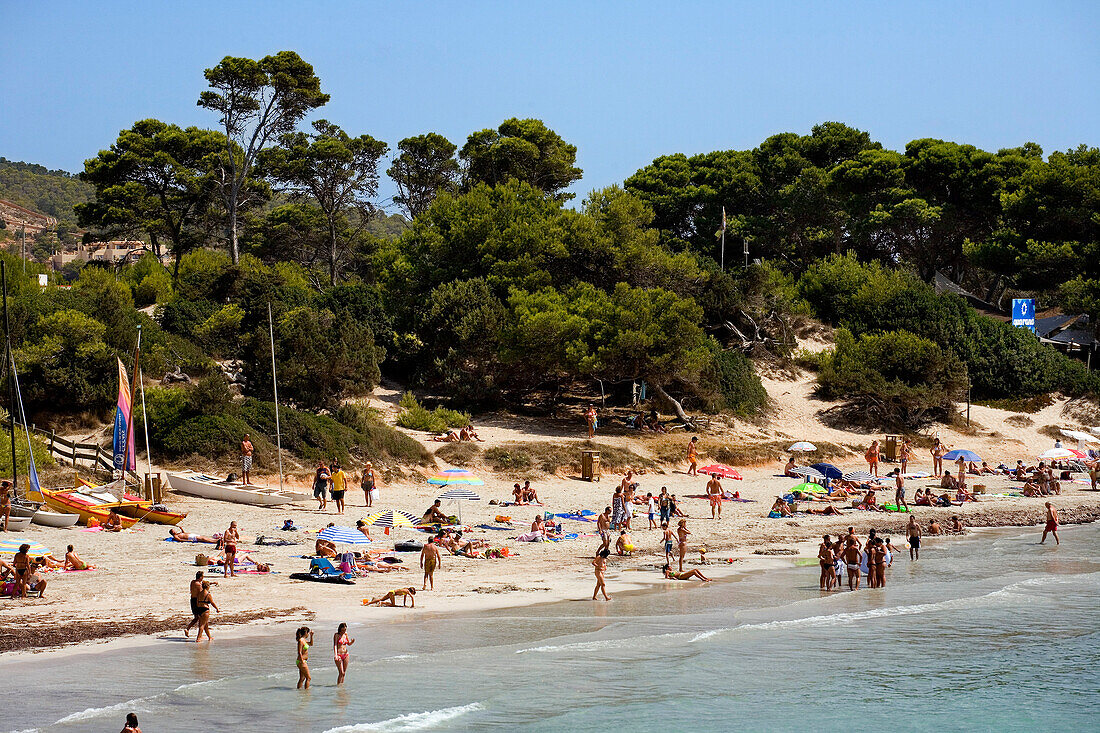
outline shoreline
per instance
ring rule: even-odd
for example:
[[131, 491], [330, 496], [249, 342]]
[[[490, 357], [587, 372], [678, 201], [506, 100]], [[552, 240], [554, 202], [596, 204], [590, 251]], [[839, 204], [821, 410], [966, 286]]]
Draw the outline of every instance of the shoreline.
[[[149, 615], [117, 621], [104, 621], [90, 617], [69, 619], [52, 627], [35, 627], [33, 619], [17, 627], [0, 622], [0, 639], [26, 638], [27, 628], [36, 629], [25, 643], [9, 643], [0, 650], [0, 667], [40, 658], [53, 660], [79, 654], [94, 654], [170, 641], [183, 641], [180, 631], [189, 619], [185, 613], [163, 616]], [[391, 615], [396, 609], [359, 607], [353, 624], [372, 625], [390, 622], [403, 623], [515, 608], [528, 608], [567, 601], [587, 601], [593, 584], [589, 571], [579, 575], [574, 569], [560, 568], [556, 573], [531, 581], [534, 587], [522, 587], [510, 583], [482, 585], [458, 592], [427, 591], [429, 598], [447, 597], [447, 608], [418, 608], [396, 621]], [[793, 537], [762, 542], [757, 537], [747, 543], [708, 544], [708, 556], [712, 558], [706, 566], [689, 555], [684, 566], [705, 567], [715, 582], [736, 582], [738, 578], [770, 569], [797, 567], [797, 561], [816, 556], [817, 537]], [[346, 620], [352, 615], [346, 605], [311, 609], [298, 604], [292, 607], [249, 609], [215, 617], [213, 626], [220, 639], [237, 639], [276, 632], [273, 630], [306, 621], [322, 624]], [[612, 596], [651, 594], [670, 582], [646, 571], [658, 571], [664, 555], [644, 553], [626, 557], [612, 555], [608, 578]], [[1023, 508], [1002, 509], [989, 516], [968, 515], [967, 530], [1022, 529], [1038, 525], [1030, 516], [1036, 512]], [[829, 518], [838, 526], [854, 526], [858, 534], [865, 535], [872, 525], [881, 535], [894, 531], [893, 526], [883, 526], [882, 520], [896, 517], [864, 512], [868, 516]], [[1062, 525], [1088, 524], [1100, 520], [1100, 504], [1073, 507], [1064, 513]], [[41, 644], [43, 639], [57, 637], [56, 629], [66, 629], [70, 637], [61, 643]], [[909, 515], [900, 515], [890, 524], [901, 530]], [[967, 533], [945, 533], [937, 538], [956, 539]], [[825, 532], [834, 528], [823, 524], [814, 528]], [[767, 547], [781, 544], [789, 547]]]

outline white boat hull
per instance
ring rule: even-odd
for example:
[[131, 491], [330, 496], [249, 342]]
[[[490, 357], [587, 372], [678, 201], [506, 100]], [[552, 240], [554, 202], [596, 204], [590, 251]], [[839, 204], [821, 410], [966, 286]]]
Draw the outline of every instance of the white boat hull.
[[[7, 527], [8, 531], [21, 531], [29, 529], [32, 520], [31, 516], [19, 517], [13, 515], [9, 517]], [[0, 518], [0, 522], [2, 522], [2, 518]]]
[[75, 514], [39, 510], [32, 518], [32, 522], [39, 525], [53, 527], [61, 528], [74, 526], [81, 518]]
[[206, 498], [245, 504], [275, 506], [302, 500], [302, 495], [271, 488], [231, 483], [209, 476], [192, 472], [187, 474], [168, 474], [168, 481], [171, 489], [179, 493]]

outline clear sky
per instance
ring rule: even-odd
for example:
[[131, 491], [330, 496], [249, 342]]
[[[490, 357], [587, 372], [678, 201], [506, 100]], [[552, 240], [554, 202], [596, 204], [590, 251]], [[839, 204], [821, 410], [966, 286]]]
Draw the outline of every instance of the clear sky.
[[1034, 140], [1047, 151], [1100, 142], [1100, 1], [837, 2], [532, 1], [494, 2], [245, 2], [36, 2], [0, 0], [4, 31], [0, 44], [0, 155], [74, 171], [136, 120], [152, 116], [183, 125], [217, 126], [214, 115], [194, 105], [205, 84], [202, 72], [226, 55], [255, 57], [290, 48], [312, 63], [332, 101], [317, 113], [355, 134], [368, 133], [393, 145], [403, 137], [435, 130], [461, 145], [468, 134], [512, 116], [540, 118], [579, 149], [578, 162], [586, 173], [574, 190], [580, 193], [621, 181], [659, 154], [753, 147], [770, 134], [786, 131], [807, 133], [816, 122], [838, 120], [859, 127], [890, 148], [901, 149], [911, 139], [936, 136], [993, 150]]

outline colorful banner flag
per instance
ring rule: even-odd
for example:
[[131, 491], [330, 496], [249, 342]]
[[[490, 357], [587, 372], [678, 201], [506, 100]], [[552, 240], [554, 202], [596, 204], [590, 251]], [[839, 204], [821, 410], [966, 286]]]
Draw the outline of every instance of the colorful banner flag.
[[119, 387], [114, 429], [113, 448], [113, 463], [115, 471], [134, 470], [136, 463], [133, 441], [133, 429], [131, 417], [131, 397], [130, 384], [125, 366], [118, 358], [119, 380]]

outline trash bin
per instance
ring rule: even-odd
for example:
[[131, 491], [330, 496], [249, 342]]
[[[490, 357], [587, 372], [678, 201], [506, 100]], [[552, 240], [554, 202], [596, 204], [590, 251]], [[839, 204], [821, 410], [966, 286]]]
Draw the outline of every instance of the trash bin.
[[888, 461], [895, 462], [899, 461], [899, 456], [900, 436], [894, 435], [886, 435], [882, 451], [882, 453]]
[[582, 459], [581, 476], [582, 480], [593, 481], [600, 481], [600, 452], [591, 450], [582, 450]]

